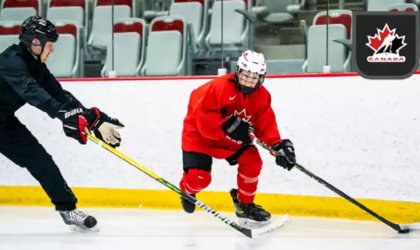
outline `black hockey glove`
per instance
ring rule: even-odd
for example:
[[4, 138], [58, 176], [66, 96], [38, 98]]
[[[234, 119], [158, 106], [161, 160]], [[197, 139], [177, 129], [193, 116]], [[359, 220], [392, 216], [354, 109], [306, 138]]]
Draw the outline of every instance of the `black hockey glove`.
[[250, 124], [246, 122], [245, 122], [240, 118], [235, 116], [231, 116], [222, 126], [222, 130], [232, 139], [237, 141], [241, 141], [243, 144], [247, 144], [252, 142], [249, 132]]
[[75, 139], [82, 144], [86, 144], [87, 140], [87, 136], [85, 130], [88, 125], [88, 123], [83, 114], [83, 109], [78, 102], [69, 102], [62, 107], [57, 114], [57, 118], [61, 120], [63, 124], [63, 129], [66, 135], [67, 136]]
[[295, 155], [293, 143], [289, 140], [288, 139], [284, 139], [281, 143], [276, 143], [273, 147], [274, 149], [280, 153], [280, 155], [276, 156], [276, 164], [288, 170], [289, 172], [295, 165], [296, 159], [296, 155]]
[[102, 112], [98, 109], [93, 107], [94, 108], [89, 109], [85, 112], [85, 116], [87, 121], [89, 125], [89, 129], [94, 131], [95, 136], [109, 145], [115, 148], [120, 146], [121, 141], [121, 137], [117, 130], [118, 129], [124, 127], [124, 126], [118, 119], [112, 118]]

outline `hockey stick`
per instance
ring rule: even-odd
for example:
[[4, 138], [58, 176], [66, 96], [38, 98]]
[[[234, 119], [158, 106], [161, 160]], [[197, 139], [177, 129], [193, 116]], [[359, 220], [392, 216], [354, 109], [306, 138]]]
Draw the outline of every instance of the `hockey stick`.
[[201, 208], [215, 217], [219, 219], [226, 224], [230, 226], [243, 234], [248, 237], [253, 239], [263, 235], [272, 231], [284, 225], [288, 220], [288, 216], [282, 221], [259, 228], [254, 229], [250, 229], [237, 224], [221, 213], [216, 211], [202, 202], [198, 200], [192, 196], [184, 192], [175, 186], [164, 179], [133, 160], [119, 151], [110, 146], [93, 135], [86, 128], [87, 137], [92, 141], [120, 158], [162, 184], [197, 206]]
[[[333, 191], [345, 199], [371, 215], [390, 227], [395, 230], [399, 233], [404, 234], [409, 233], [410, 230], [420, 230], [420, 223], [404, 224], [398, 224], [391, 222], [379, 215], [360, 203], [349, 196], [335, 187], [316, 175], [306, 169], [302, 166], [297, 163], [296, 162], [294, 168], [296, 168], [317, 181], [321, 184]], [[266, 149], [275, 155], [279, 155], [280, 153], [265, 143], [258, 139], [256, 139], [256, 143], [262, 147]]]

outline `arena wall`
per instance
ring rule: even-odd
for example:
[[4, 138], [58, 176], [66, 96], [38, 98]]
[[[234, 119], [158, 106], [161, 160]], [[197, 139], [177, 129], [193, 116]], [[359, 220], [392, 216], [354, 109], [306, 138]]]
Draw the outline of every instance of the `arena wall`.
[[[291, 139], [295, 145], [298, 162], [311, 171], [379, 213], [398, 222], [419, 221], [420, 178], [420, 74], [405, 80], [367, 80], [353, 74], [268, 76], [264, 85], [272, 93], [272, 106], [275, 111], [282, 137]], [[60, 83], [88, 107], [94, 106], [119, 119], [127, 126], [121, 130], [123, 142], [118, 150], [177, 186], [182, 175], [181, 138], [182, 125], [191, 91], [213, 77], [191, 78], [78, 79], [63, 79]], [[110, 153], [90, 142], [82, 147], [76, 140], [65, 137], [59, 120], [51, 120], [46, 114], [26, 104], [17, 114], [53, 157], [71, 187], [79, 198], [79, 206], [118, 207], [165, 209], [181, 209], [178, 195]], [[274, 158], [260, 147], [264, 163], [256, 201], [274, 214], [288, 213], [292, 215], [331, 217], [364, 220], [372, 219], [367, 214], [296, 169], [289, 172], [275, 165]], [[0, 154], [0, 205], [22, 205], [51, 206], [50, 202], [37, 183], [26, 170], [14, 165]], [[197, 197], [218, 211], [234, 211], [228, 191], [236, 185], [236, 167], [230, 166], [223, 160], [215, 160], [213, 170], [213, 183]]]

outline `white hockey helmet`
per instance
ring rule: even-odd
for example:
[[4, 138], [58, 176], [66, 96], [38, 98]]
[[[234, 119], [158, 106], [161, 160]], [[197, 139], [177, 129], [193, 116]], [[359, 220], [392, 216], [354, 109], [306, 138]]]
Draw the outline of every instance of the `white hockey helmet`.
[[267, 67], [265, 58], [263, 54], [248, 50], [239, 57], [236, 68], [235, 73], [235, 82], [240, 91], [246, 94], [250, 94], [259, 88], [259, 86], [263, 84], [265, 78], [266, 72]]

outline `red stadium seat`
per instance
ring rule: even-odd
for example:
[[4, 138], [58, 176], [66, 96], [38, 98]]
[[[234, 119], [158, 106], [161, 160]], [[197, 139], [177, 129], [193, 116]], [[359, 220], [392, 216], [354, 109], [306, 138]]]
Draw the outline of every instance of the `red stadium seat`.
[[168, 21], [159, 20], [155, 22], [152, 27], [152, 32], [159, 31], [163, 31], [176, 30], [180, 32], [182, 34], [184, 34], [184, 23], [180, 20], [173, 20], [169, 22], [170, 21]]
[[417, 5], [410, 3], [406, 3], [408, 4], [398, 4], [390, 6], [389, 7], [389, 11], [394, 12], [400, 12], [398, 11], [405, 12], [414, 12], [419, 11]]
[[[411, 8], [408, 8], [403, 11], [407, 12], [414, 12], [415, 10]], [[393, 12], [397, 12], [400, 10], [396, 9], [392, 9], [389, 11]]]
[[[183, 17], [177, 16], [163, 16], [153, 19], [150, 25], [150, 31], [147, 38], [147, 46], [145, 63], [141, 70], [141, 76], [168, 76], [185, 75], [188, 69], [187, 67], [188, 53], [187, 45], [188, 45], [187, 39], [188, 35], [186, 29], [187, 22]], [[162, 66], [162, 58], [165, 58], [164, 66]]]
[[12, 8], [27, 7], [31, 7], [35, 9], [38, 14], [39, 12], [39, 4], [38, 0], [4, 0], [3, 7], [4, 8]]
[[85, 0], [51, 0], [50, 3], [50, 7], [65, 7], [78, 6], [84, 9], [82, 10], [85, 10], [86, 5]]
[[81, 55], [81, 42], [80, 31], [76, 23], [72, 21], [54, 21], [54, 23], [60, 36], [59, 40], [55, 43], [54, 53], [50, 57], [47, 63], [48, 67], [53, 74], [59, 77], [67, 78], [70, 77], [79, 77], [82, 71]]
[[[127, 18], [125, 19], [121, 19], [114, 24], [114, 54], [107, 54], [105, 63], [101, 71], [101, 75], [105, 77], [110, 75], [109, 74], [112, 70], [116, 71], [119, 76], [128, 77], [139, 76], [142, 67], [144, 63], [146, 52], [145, 54], [146, 46], [146, 27], [147, 25], [145, 20], [140, 18]], [[114, 68], [112, 68], [112, 62], [114, 62]]]
[[66, 25], [56, 27], [59, 34], [70, 34], [74, 36], [77, 40], [77, 27], [75, 25], [69, 24], [64, 24]]
[[139, 37], [143, 37], [143, 24], [138, 22], [134, 22], [130, 24], [122, 23], [118, 23], [114, 24], [114, 32], [117, 33], [132, 32], [136, 32], [141, 36]]
[[[130, 7], [132, 10], [133, 6], [133, 0], [114, 0], [114, 5], [126, 5]], [[112, 5], [112, 0], [97, 0], [97, 4], [96, 6]]]
[[[77, 38], [77, 27], [74, 25], [68, 24], [66, 24], [62, 26], [56, 26], [57, 30], [59, 34], [70, 34]], [[20, 25], [16, 25], [8, 27], [0, 25], [0, 35], [19, 35], [20, 33]]]
[[20, 30], [21, 26], [19, 25], [9, 26], [11, 27], [1, 26], [0, 24], [0, 36], [3, 35], [18, 35], [20, 34]]
[[[347, 33], [347, 37], [349, 40], [351, 36], [352, 26], [352, 15], [345, 13], [334, 15], [332, 12], [328, 18], [329, 25], [330, 24], [342, 24], [346, 27]], [[326, 25], [327, 23], [327, 16], [322, 14], [318, 16], [317, 16], [314, 22], [314, 25]]]

